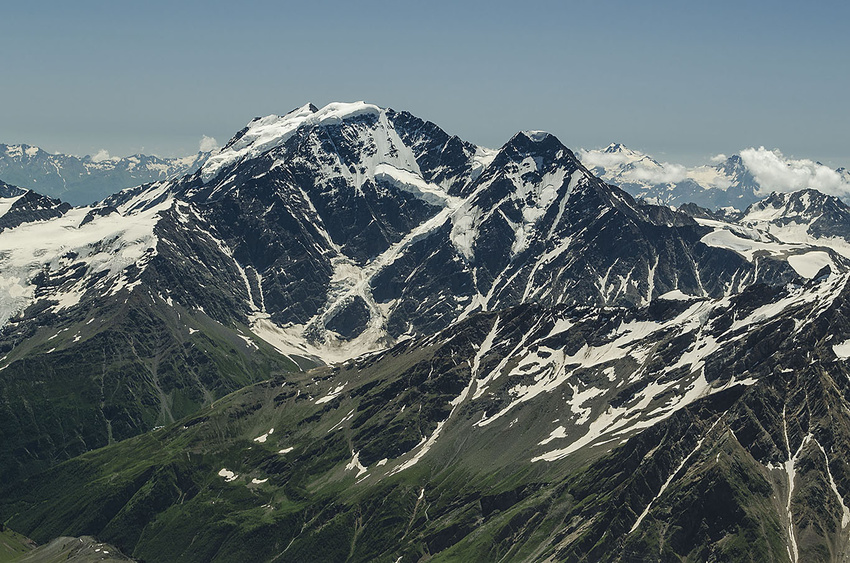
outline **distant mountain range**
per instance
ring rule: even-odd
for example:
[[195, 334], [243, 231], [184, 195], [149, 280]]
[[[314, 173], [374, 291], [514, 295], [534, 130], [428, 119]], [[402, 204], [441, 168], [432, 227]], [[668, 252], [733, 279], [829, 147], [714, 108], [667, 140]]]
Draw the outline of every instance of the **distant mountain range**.
[[[833, 170], [816, 162], [785, 159], [779, 152], [762, 149], [749, 149], [733, 156], [718, 155], [711, 164], [690, 167], [659, 161], [648, 155], [614, 142], [603, 150], [580, 150], [576, 156], [594, 174], [608, 183], [620, 187], [635, 197], [657, 204], [677, 207], [688, 202], [711, 209], [731, 208], [741, 211], [775, 191], [785, 192], [811, 188], [846, 199], [850, 198], [850, 172], [843, 168]], [[99, 201], [123, 189], [143, 184], [177, 178], [198, 170], [217, 150], [180, 158], [166, 158], [138, 154], [126, 157], [81, 157], [49, 153], [37, 147], [0, 144], [0, 180], [76, 205], [84, 205]], [[488, 149], [478, 148], [481, 152], [493, 152]]]
[[61, 154], [51, 154], [39, 148], [23, 144], [12, 145], [0, 144], [0, 179], [16, 186], [30, 189], [54, 198], [59, 198], [74, 205], [85, 205], [98, 201], [123, 189], [146, 183], [174, 178], [195, 171], [208, 157], [210, 153], [200, 152], [195, 155], [182, 158], [164, 158], [139, 154], [126, 157], [96, 158], [89, 156], [79, 157]]
[[[813, 188], [766, 195], [747, 207], [713, 209], [692, 203], [658, 205], [629, 195], [547, 132], [520, 131], [496, 151], [478, 147], [410, 114], [359, 102], [300, 107], [287, 114], [254, 119], [192, 173], [123, 190], [94, 204], [75, 207], [35, 192], [0, 185], [0, 522], [44, 544], [60, 536], [96, 536], [79, 543], [151, 561], [545, 561], [845, 561], [850, 548], [850, 206]], [[743, 157], [738, 168], [741, 193], [760, 194], [763, 188]], [[735, 176], [721, 165], [711, 178]], [[66, 541], [50, 548], [65, 557]]]
[[711, 164], [689, 167], [659, 161], [648, 155], [614, 142], [602, 150], [579, 150], [578, 157], [594, 174], [609, 183], [620, 187], [635, 197], [660, 205], [678, 206], [689, 202], [711, 209], [730, 208], [741, 211], [774, 192], [787, 192], [810, 188], [846, 199], [850, 197], [850, 173], [844, 168], [833, 170], [817, 162], [787, 159], [780, 153], [762, 148], [745, 150], [733, 156], [717, 155]]

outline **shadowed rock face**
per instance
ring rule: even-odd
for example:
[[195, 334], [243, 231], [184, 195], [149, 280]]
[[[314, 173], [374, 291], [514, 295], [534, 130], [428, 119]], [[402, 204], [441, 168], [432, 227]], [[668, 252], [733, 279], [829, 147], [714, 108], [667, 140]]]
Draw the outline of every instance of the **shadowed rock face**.
[[0, 197], [6, 198], [11, 197], [19, 196], [24, 194], [26, 190], [13, 185], [8, 184], [0, 180]]
[[29, 222], [42, 221], [60, 217], [72, 207], [68, 204], [36, 193], [32, 191], [26, 191], [22, 194], [11, 197], [18, 197], [0, 218], [0, 230], [10, 229]]

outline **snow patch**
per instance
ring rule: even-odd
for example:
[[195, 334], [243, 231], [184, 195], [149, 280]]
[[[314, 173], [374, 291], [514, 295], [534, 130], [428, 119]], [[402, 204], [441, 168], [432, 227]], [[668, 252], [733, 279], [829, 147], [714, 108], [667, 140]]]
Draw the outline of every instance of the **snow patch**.
[[695, 298], [695, 296], [687, 295], [680, 290], [676, 289], [665, 293], [662, 295], [658, 296], [658, 299], [673, 301], [688, 301]]
[[24, 194], [18, 196], [6, 198], [0, 198], [0, 218], [7, 213], [15, 202], [17, 202]]
[[806, 278], [813, 279], [824, 266], [829, 266], [834, 271], [835, 265], [827, 252], [821, 251], [814, 251], [803, 254], [799, 254], [788, 257], [787, 261], [797, 273]]
[[400, 169], [388, 163], [379, 163], [375, 169], [374, 176], [376, 181], [382, 181], [394, 186], [399, 189], [409, 192], [428, 203], [442, 207], [447, 206], [452, 199], [440, 186], [426, 182], [420, 175], [407, 170]]
[[323, 404], [329, 402], [333, 400], [341, 394], [347, 383], [343, 383], [338, 386], [326, 396], [316, 400], [315, 404]]
[[87, 275], [80, 279], [75, 277], [40, 297], [58, 301], [55, 311], [75, 306], [90, 288], [86, 285], [91, 279], [91, 274], [104, 274], [95, 287], [102, 293], [113, 295], [123, 289], [130, 290], [135, 286], [126, 279], [124, 272], [127, 267], [136, 266], [143, 269], [156, 252], [157, 238], [154, 231], [160, 213], [172, 206], [172, 201], [167, 199], [159, 204], [127, 217], [115, 213], [105, 216], [96, 215], [92, 221], [82, 224], [91, 207], [73, 208], [61, 217], [28, 223], [0, 232], [0, 324], [32, 302], [35, 288], [33, 279], [44, 271], [56, 276], [70, 269], [84, 267]]
[[367, 468], [362, 465], [359, 460], [359, 452], [352, 452], [352, 458], [350, 462], [345, 467], [346, 471], [357, 470], [355, 477], [356, 478], [360, 477], [362, 474], [367, 472]]
[[274, 433], [274, 428], [271, 428], [268, 432], [262, 435], [255, 438], [254, 439], [255, 442], [261, 443], [265, 443], [270, 435]]
[[708, 246], [716, 247], [731, 250], [739, 254], [751, 262], [753, 262], [755, 253], [762, 252], [775, 256], [781, 256], [790, 250], [801, 248], [801, 245], [793, 244], [786, 244], [775, 242], [767, 242], [756, 239], [746, 238], [727, 229], [718, 229], [713, 232], [709, 233], [702, 237], [701, 241]]
[[838, 344], [834, 344], [832, 347], [832, 350], [839, 359], [843, 360], [847, 360], [850, 356], [850, 340], [846, 340]]

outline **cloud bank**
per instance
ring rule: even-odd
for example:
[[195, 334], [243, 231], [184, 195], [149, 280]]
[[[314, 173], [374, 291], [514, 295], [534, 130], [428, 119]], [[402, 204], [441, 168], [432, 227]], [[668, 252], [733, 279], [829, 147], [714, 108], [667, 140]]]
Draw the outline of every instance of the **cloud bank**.
[[[666, 185], [691, 180], [704, 187], [724, 190], [731, 186], [734, 178], [727, 176], [718, 166], [727, 160], [726, 154], [719, 154], [710, 158], [710, 164], [688, 168], [678, 164], [656, 161], [646, 154], [618, 145], [612, 145], [603, 150], [581, 150], [578, 154], [579, 158], [588, 168], [597, 170], [605, 181], [616, 184]], [[778, 150], [769, 150], [762, 146], [758, 148], [751, 147], [740, 151], [741, 162], [758, 184], [757, 195], [767, 195], [772, 192], [789, 192], [812, 188], [827, 194], [850, 200], [850, 175], [847, 171], [839, 172], [812, 160], [787, 158]]]
[[681, 182], [687, 179], [691, 179], [705, 186], [722, 189], [726, 189], [731, 183], [711, 166], [703, 166], [689, 168], [679, 164], [664, 162], [659, 162], [647, 155], [621, 146], [617, 152], [607, 152], [603, 150], [580, 150], [578, 155], [581, 162], [590, 169], [600, 168], [604, 170], [603, 179], [615, 183], [660, 184], [673, 184]]
[[681, 165], [664, 162], [659, 164], [653, 161], [650, 165], [641, 161], [631, 170], [630, 169], [628, 176], [635, 180], [655, 184], [677, 183], [682, 181], [689, 177], [689, 170], [685, 167]]
[[850, 182], [847, 176], [843, 176], [839, 172], [819, 163], [806, 159], [788, 159], [778, 150], [767, 150], [764, 146], [757, 148], [749, 148], [742, 150], [740, 154], [743, 162], [760, 186], [759, 194], [767, 194], [774, 191], [779, 192], [790, 192], [810, 188], [816, 189], [826, 194], [843, 197], [850, 197]]
[[578, 151], [578, 159], [588, 168], [593, 168], [600, 167], [607, 171], [623, 166], [635, 160], [630, 156], [640, 154], [633, 151], [614, 152], [610, 153], [599, 150], [590, 150], [582, 149]]

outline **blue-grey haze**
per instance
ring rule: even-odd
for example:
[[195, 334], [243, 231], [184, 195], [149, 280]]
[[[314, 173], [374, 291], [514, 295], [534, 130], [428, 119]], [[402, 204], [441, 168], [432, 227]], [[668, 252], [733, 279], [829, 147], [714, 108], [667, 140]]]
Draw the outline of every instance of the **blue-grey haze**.
[[409, 111], [477, 144], [499, 146], [519, 129], [547, 129], [573, 147], [595, 147], [618, 141], [663, 158], [688, 163], [710, 155], [760, 145], [836, 165], [849, 165], [847, 93], [850, 88], [850, 37], [846, 32], [850, 7], [844, 2], [737, 1], [696, 2], [599, 0], [591, 1], [384, 2], [375, 0], [292, 2], [38, 1], [5, 3], [0, 18], [2, 57], [0, 88], [0, 142], [34, 144], [56, 152], [92, 154], [103, 148], [115, 155], [143, 152], [169, 156], [195, 152], [202, 134], [223, 142], [255, 115], [282, 113], [305, 103], [362, 100]]

